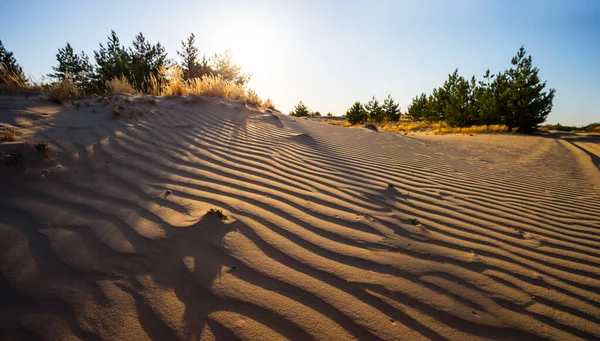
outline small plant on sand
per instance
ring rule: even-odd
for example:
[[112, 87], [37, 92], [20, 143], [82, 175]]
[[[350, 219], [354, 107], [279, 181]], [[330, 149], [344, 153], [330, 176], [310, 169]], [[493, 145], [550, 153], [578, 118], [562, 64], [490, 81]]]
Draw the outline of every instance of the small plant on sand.
[[213, 215], [217, 216], [220, 220], [226, 220], [229, 218], [221, 211], [223, 210], [219, 209], [212, 208], [208, 210], [207, 214]]
[[112, 94], [121, 93], [133, 94], [137, 94], [138, 92], [128, 80], [123, 75], [119, 78], [116, 77], [111, 80], [106, 82], [106, 87], [108, 92]]
[[14, 128], [5, 126], [1, 129], [0, 130], [0, 141], [15, 141], [17, 137], [21, 135], [21, 133]]
[[270, 98], [266, 98], [268, 99], [264, 100], [261, 106], [270, 109], [275, 110], [275, 107], [273, 103]]
[[247, 104], [259, 106], [261, 103], [261, 101], [258, 95], [255, 91], [250, 89], [251, 90], [248, 90], [245, 97], [245, 101]]
[[47, 91], [48, 99], [53, 102], [62, 105], [68, 100], [74, 99], [79, 97], [79, 91], [76, 86], [69, 78], [65, 78], [63, 81], [57, 82], [50, 85]]
[[378, 128], [373, 124], [367, 124], [363, 126], [365, 127], [364, 128], [375, 131], [378, 131]]

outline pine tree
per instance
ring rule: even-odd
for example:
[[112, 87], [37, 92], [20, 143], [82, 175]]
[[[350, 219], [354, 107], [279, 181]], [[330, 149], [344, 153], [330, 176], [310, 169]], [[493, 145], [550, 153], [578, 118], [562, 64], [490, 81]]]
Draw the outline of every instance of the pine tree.
[[142, 90], [143, 84], [149, 76], [159, 77], [159, 69], [167, 64], [167, 54], [160, 42], [155, 45], [150, 44], [140, 31], [132, 43], [133, 47], [129, 49], [129, 54], [131, 62], [131, 71], [134, 84], [138, 89]]
[[181, 59], [180, 66], [183, 72], [184, 79], [187, 80], [195, 78], [200, 78], [206, 75], [212, 74], [212, 70], [205, 55], [199, 63], [198, 49], [195, 45], [195, 36], [192, 32], [186, 41], [181, 41], [182, 46], [182, 50], [177, 52]]
[[301, 100], [294, 108], [294, 110], [289, 114], [290, 116], [299, 117], [305, 117], [310, 115], [310, 112], [307, 107]]
[[89, 60], [89, 58], [82, 50], [81, 55], [77, 55], [68, 41], [64, 48], [59, 48], [58, 52], [56, 56], [59, 65], [51, 67], [55, 71], [47, 76], [61, 82], [67, 79], [73, 82], [82, 93], [92, 93], [93, 89], [90, 87], [93, 76], [93, 68]]
[[537, 125], [543, 123], [550, 112], [552, 108], [552, 104], [555, 93], [555, 89], [550, 89], [548, 93], [543, 91], [546, 86], [546, 82], [542, 83], [538, 75], [539, 69], [532, 64], [532, 59], [530, 55], [526, 57], [526, 49], [522, 46], [510, 63], [514, 66], [505, 73], [509, 79], [507, 104], [509, 112], [506, 122], [509, 127], [518, 127], [519, 132], [532, 133]]
[[28, 82], [28, 81], [23, 72], [21, 66], [17, 62], [14, 56], [13, 52], [6, 50], [1, 40], [0, 41], [0, 85], [7, 84], [13, 84], [21, 86], [25, 86]]
[[376, 99], [374, 95], [373, 98], [365, 105], [365, 109], [368, 114], [370, 120], [374, 122], [381, 122], [384, 118], [384, 112], [377, 99]]
[[453, 73], [449, 75], [443, 86], [443, 91], [447, 94], [445, 103], [443, 103], [443, 110], [446, 122], [453, 126], [465, 127], [473, 124], [473, 119], [476, 109], [474, 102], [472, 89], [475, 85], [474, 77], [470, 82], [458, 75], [458, 68]]
[[407, 110], [407, 114], [412, 120], [417, 121], [421, 121], [427, 119], [428, 115], [428, 96], [423, 92], [420, 96], [416, 96], [408, 107]]
[[231, 53], [228, 49], [224, 54], [215, 54], [211, 59], [211, 66], [214, 74], [221, 76], [224, 80], [234, 82], [239, 85], [244, 86], [250, 81], [252, 74], [245, 74], [241, 72], [242, 67], [239, 65], [232, 62], [232, 57]]
[[392, 100], [391, 95], [387, 95], [389, 96], [384, 100], [383, 107], [382, 106], [384, 116], [386, 120], [391, 121], [399, 121], [400, 119], [400, 111], [399, 104], [395, 103], [393, 99]]
[[115, 31], [112, 29], [105, 48], [100, 42], [100, 47], [98, 51], [93, 51], [97, 66], [96, 80], [98, 85], [101, 89], [104, 89], [106, 82], [116, 78], [124, 77], [130, 80], [131, 76], [131, 59], [125, 48], [121, 45], [118, 37]]
[[366, 111], [362, 105], [359, 101], [356, 101], [347, 111], [345, 117], [348, 122], [353, 125], [357, 124], [361, 124], [367, 121], [368, 117], [368, 115]]

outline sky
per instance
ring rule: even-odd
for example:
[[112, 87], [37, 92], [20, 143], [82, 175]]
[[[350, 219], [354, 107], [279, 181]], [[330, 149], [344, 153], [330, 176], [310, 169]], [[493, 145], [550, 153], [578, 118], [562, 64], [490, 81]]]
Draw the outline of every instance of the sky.
[[373, 95], [381, 100], [389, 94], [399, 102], [404, 112], [414, 96], [440, 86], [456, 67], [464, 77], [481, 77], [488, 68], [493, 72], [506, 70], [520, 46], [525, 46], [547, 87], [556, 89], [553, 112], [548, 116], [548, 122], [566, 125], [583, 125], [600, 120], [600, 1], [467, 0], [363, 1], [177, 1], [134, 1], [0, 0], [0, 38], [7, 49], [13, 52], [27, 75], [39, 81], [55, 64], [57, 50], [69, 43], [77, 50], [92, 56], [101, 42], [105, 43], [112, 28], [127, 47], [140, 31], [152, 42], [164, 45], [170, 57], [176, 59], [183, 39], [194, 32], [200, 53], [210, 55], [230, 49], [235, 61], [253, 75], [249, 85], [263, 98], [270, 97], [281, 112], [288, 113], [300, 99], [312, 110], [341, 116], [354, 101], [367, 102]]

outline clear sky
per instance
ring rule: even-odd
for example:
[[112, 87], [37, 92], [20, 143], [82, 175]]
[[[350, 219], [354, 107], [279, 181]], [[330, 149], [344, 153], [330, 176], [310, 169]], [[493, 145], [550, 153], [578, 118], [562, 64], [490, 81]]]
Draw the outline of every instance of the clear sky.
[[415, 95], [441, 85], [449, 73], [457, 67], [464, 77], [481, 76], [488, 67], [494, 72], [508, 68], [512, 57], [521, 45], [525, 45], [548, 86], [557, 89], [553, 110], [547, 121], [551, 123], [580, 125], [600, 120], [600, 0], [493, 1], [481, 0], [349, 1], [126, 1], [66, 1], [0, 0], [0, 37], [6, 48], [12, 51], [27, 74], [39, 80], [41, 75], [50, 72], [58, 48], [70, 42], [77, 51], [84, 50], [89, 56], [114, 28], [124, 44], [129, 45], [135, 34], [141, 31], [152, 42], [160, 41], [173, 59], [182, 39], [195, 32], [200, 53], [211, 54], [231, 49], [235, 59], [254, 75], [250, 84], [262, 97], [270, 97], [285, 114], [301, 99], [312, 110], [340, 115], [356, 100], [366, 101], [374, 95], [381, 99], [390, 94], [400, 102], [403, 112]]

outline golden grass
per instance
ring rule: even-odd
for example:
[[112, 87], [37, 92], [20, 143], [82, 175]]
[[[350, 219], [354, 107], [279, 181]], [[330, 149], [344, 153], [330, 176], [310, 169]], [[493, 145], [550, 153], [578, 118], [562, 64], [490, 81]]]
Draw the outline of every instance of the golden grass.
[[106, 82], [107, 91], [112, 94], [121, 93], [133, 94], [137, 94], [138, 92], [124, 76], [122, 76], [119, 78], [116, 77], [111, 80]]
[[0, 141], [15, 141], [17, 137], [21, 135], [21, 133], [14, 128], [5, 126], [1, 129], [0, 130]]
[[450, 134], [471, 134], [494, 133], [501, 133], [509, 131], [508, 126], [504, 125], [480, 125], [482, 126], [461, 127], [463, 128], [453, 127], [442, 127], [435, 129], [433, 129], [433, 133], [437, 135]]
[[270, 109], [275, 110], [275, 107], [273, 103], [270, 98], [266, 98], [268, 99], [264, 100], [261, 106]]
[[[391, 132], [407, 134], [411, 132], [422, 131], [426, 132], [431, 131], [434, 135], [453, 134], [470, 134], [497, 133], [508, 132], [509, 128], [505, 125], [485, 125], [466, 127], [451, 127], [444, 122], [436, 122], [436, 123], [421, 121], [402, 121], [398, 122], [390, 122], [378, 124], [372, 124], [379, 130], [391, 131]], [[332, 120], [324, 120], [325, 123], [338, 126], [349, 127], [362, 127], [365, 125], [351, 125], [348, 121]]]
[[78, 98], [80, 95], [76, 85], [70, 80], [67, 78], [61, 82], [57, 82], [50, 85], [47, 90], [48, 98], [49, 100], [58, 104], [64, 104], [68, 100]]
[[323, 122], [332, 125], [346, 127], [358, 127], [359, 125], [354, 126], [347, 121], [345, 120], [323, 120]]
[[159, 77], [152, 75], [145, 80], [145, 85], [146, 93], [156, 96], [204, 96], [217, 97], [238, 100], [251, 104], [264, 107], [275, 108], [270, 99], [263, 102], [255, 91], [250, 89], [246, 89], [241, 85], [235, 83], [224, 79], [221, 75], [207, 75], [199, 78], [184, 80], [182, 71], [177, 67], [163, 68], [159, 70]]

